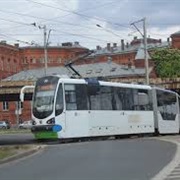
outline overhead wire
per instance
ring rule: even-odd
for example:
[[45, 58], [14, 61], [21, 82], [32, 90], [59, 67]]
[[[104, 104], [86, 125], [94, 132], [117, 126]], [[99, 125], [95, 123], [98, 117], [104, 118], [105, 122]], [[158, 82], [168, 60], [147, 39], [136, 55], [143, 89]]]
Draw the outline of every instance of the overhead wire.
[[[87, 8], [80, 12], [83, 13], [81, 12], [86, 12], [90, 10], [95, 10], [93, 9], [101, 8], [108, 5], [115, 3], [117, 2], [115, 1], [110, 2], [101, 4], [98, 6], [92, 6], [94, 7]], [[54, 18], [54, 19], [59, 18], [63, 18], [68, 16], [72, 14], [73, 13], [68, 13], [68, 14]], [[64, 3], [65, 8], [71, 11], [73, 10], [70, 10]], [[61, 4], [62, 6], [62, 3]], [[53, 19], [53, 18], [52, 17], [52, 19]]]
[[66, 34], [72, 35], [73, 36], [77, 36], [90, 39], [91, 39], [99, 41], [108, 42], [110, 41], [99, 39], [100, 38], [96, 38], [89, 36], [81, 34], [71, 33], [72, 32], [67, 32], [60, 30], [59, 31], [58, 29], [54, 31], [60, 32]]
[[[25, 16], [31, 18], [44, 19], [42, 20], [52, 21], [50, 20], [45, 18], [37, 17], [32, 15], [28, 15], [23, 13], [11, 12], [12, 11], [2, 10], [0, 8], [0, 12], [8, 13], [13, 14], [15, 14], [21, 16]], [[5, 21], [21, 24], [26, 25], [32, 25], [32, 22], [31, 24], [23, 23], [18, 22], [13, 20], [8, 20], [3, 18], [4, 22]], [[80, 25], [79, 24], [69, 23], [65, 22], [67, 23], [64, 22], [56, 21], [54, 22], [62, 23], [73, 26], [77, 26], [79, 27]], [[109, 30], [103, 28], [104, 30], [116, 36], [121, 37], [121, 36]], [[91, 29], [90, 28], [90, 27], [81, 26], [83, 28]], [[2, 19], [1, 17], [0, 19]]]
[[[73, 36], [77, 36], [89, 39], [92, 39], [98, 41], [108, 42], [110, 41], [100, 39], [98, 38], [93, 37], [81, 34], [79, 34], [67, 32], [60, 30], [55, 30], [53, 31], [58, 31], [64, 34], [68, 34]], [[8, 37], [15, 40], [15, 41], [22, 42], [27, 44], [32, 45], [32, 43], [28, 43], [24, 41], [18, 40], [8, 35], [4, 35], [3, 33], [3, 36]], [[15, 21], [9, 21], [11, 22], [19, 24], [23, 24], [21, 22]], [[30, 24], [23, 23], [24, 25], [28, 25], [29, 27]]]
[[114, 25], [126, 28], [130, 28], [128, 24], [128, 26], [121, 24], [113, 22], [100, 18], [96, 17], [92, 17], [84, 14], [78, 13], [78, 12], [65, 9], [57, 7], [56, 7], [49, 5], [39, 2], [32, 0], [25, 0], [25, 1], [37, 4], [42, 6], [51, 8], [66, 12], [68, 12], [79, 16], [84, 18], [88, 20], [91, 19], [93, 19], [101, 21]]
[[168, 36], [170, 36], [170, 34], [166, 33], [161, 34], [157, 33], [153, 33], [152, 31], [148, 31], [148, 33], [154, 35], [163, 37]]
[[26, 23], [18, 21], [8, 19], [2, 18], [0, 16], [0, 20], [6, 21], [9, 22], [23, 25], [30, 26], [32, 25], [30, 23]]
[[[8, 13], [12, 14], [16, 14], [17, 15], [31, 18], [38, 19], [39, 19], [52, 22], [53, 21], [57, 23], [60, 23], [72, 26], [82, 27], [83, 28], [89, 29], [92, 27], [83, 26], [78, 24], [67, 22], [60, 21], [58, 20], [59, 21], [56, 20], [48, 19], [41, 17], [30, 15], [22, 13], [12, 12], [13, 11], [1, 10], [0, 8], [0, 12]], [[11, 22], [16, 22], [12, 20]], [[5, 20], [7, 19], [3, 19], [1, 20]], [[11, 20], [6, 20], [9, 21]]]
[[[36, 3], [40, 5], [48, 7], [53, 8], [60, 10], [65, 11], [78, 15], [89, 19], [90, 17], [92, 20], [92, 17], [82, 14], [78, 13], [74, 11], [69, 10], [56, 7], [48, 5], [41, 3], [31, 0], [27, 0], [25, 1]], [[115, 33], [114, 32], [107, 29], [103, 28], [106, 32], [110, 33], [118, 37], [122, 37], [121, 38], [123, 37]], [[110, 22], [106, 20], [103, 20], [103, 21], [116, 25], [125, 27], [124, 25], [122, 25], [115, 23]], [[93, 17], [93, 19], [101, 20], [102, 21], [102, 19], [97, 18]], [[110, 3], [106, 3], [106, 5], [109, 4], [110, 4]], [[111, 2], [111, 3], [115, 3], [116, 2]], [[130, 28], [128, 27], [126, 27], [126, 28]]]
[[[94, 40], [98, 41], [109, 42], [109, 41], [97, 38], [85, 35], [81, 34], [72, 33], [65, 31], [67, 32], [60, 30], [53, 30], [55, 31], [59, 32], [58, 31], [64, 34], [68, 34], [74, 36], [82, 37], [88, 39]], [[12, 38], [10, 39], [15, 39], [13, 40], [20, 42], [24, 42], [19, 40], [18, 40], [9, 36], [10, 35], [5, 35], [4, 36]], [[22, 24], [22, 23], [17, 21], [13, 21], [13, 23], [15, 23]], [[26, 43], [29, 44], [31, 43]]]
[[[31, 15], [29, 15], [21, 13], [13, 12], [5, 10], [0, 10], [2, 12], [8, 13], [15, 14], [22, 16], [26, 16], [31, 18], [35, 18], [49, 21], [53, 21], [45, 18], [38, 17]], [[81, 35], [73, 33], [67, 32], [62, 32], [64, 33], [75, 36], [77, 36], [85, 38], [89, 38], [95, 40], [107, 42], [108, 42], [110, 41], [99, 39], [100, 38], [96, 38], [89, 36]], [[16, 23], [18, 24], [31, 26], [32, 24], [25, 23], [12, 20], [1, 18], [0, 19], [1, 20], [7, 21], [9, 22]], [[82, 16], [88, 18], [93, 18], [86, 15], [83, 15], [76, 12], [72, 12], [68, 10], [64, 10], [65, 11], [75, 14], [79, 14], [77, 15]], [[27, 0], [25, 1], [27, 1], [35, 3], [46, 6], [57, 9], [57, 8], [55, 7], [43, 4], [44, 3], [39, 3], [35, 1]], [[67, 23], [64, 24], [66, 24], [74, 26], [79, 26], [77, 27], [81, 26], [78, 24], [74, 24], [65, 22]], [[106, 31], [116, 36], [118, 36], [121, 37], [115, 33], [111, 32], [107, 30]], [[59, 23], [63, 23], [64, 22], [55, 21]], [[95, 18], [93, 19], [98, 19], [99, 21], [99, 18]], [[90, 29], [89, 28], [89, 27], [85, 27], [86, 28]], [[59, 10], [61, 10], [63, 9], [59, 9], [58, 7]], [[107, 20], [102, 20], [105, 21]], [[82, 27], [84, 28], [84, 26]]]
[[[107, 40], [103, 40], [98, 38], [96, 38], [89, 36], [83, 35], [72, 33], [68, 32], [70, 33], [66, 32], [62, 32], [68, 34], [75, 36], [83, 37], [84, 38], [88, 38], [101, 41], [108, 42]], [[1, 20], [2, 20], [14, 23], [25, 25], [32, 26], [33, 23], [24, 23], [17, 21], [7, 19], [1, 18], [0, 19]], [[35, 17], [37, 16], [28, 15], [20, 13], [13, 12], [1, 10], [0, 11], [14, 14], [28, 16], [26, 17], [35, 18], [44, 19], [46, 18]], [[109, 32], [114, 35], [120, 37], [120, 36], [114, 33], [107, 30], [105, 31]]]
[[32, 43], [31, 41], [31, 43], [29, 42], [17, 39], [5, 34], [0, 33], [0, 36], [3, 36], [11, 39], [17, 41], [15, 42], [19, 42], [30, 45], [38, 45], [36, 43]]

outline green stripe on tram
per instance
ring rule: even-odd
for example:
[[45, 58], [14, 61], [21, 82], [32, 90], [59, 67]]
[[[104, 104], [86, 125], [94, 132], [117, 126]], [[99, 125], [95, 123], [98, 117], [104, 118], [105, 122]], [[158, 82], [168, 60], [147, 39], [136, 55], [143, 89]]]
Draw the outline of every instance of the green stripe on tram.
[[37, 132], [35, 133], [34, 134], [36, 139], [57, 139], [58, 137], [58, 136], [57, 132]]

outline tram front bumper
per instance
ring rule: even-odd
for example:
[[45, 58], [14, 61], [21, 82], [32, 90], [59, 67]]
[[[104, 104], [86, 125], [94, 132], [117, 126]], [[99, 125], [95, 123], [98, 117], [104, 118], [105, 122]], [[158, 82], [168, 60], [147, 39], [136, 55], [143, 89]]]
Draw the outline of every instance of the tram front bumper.
[[31, 129], [31, 130], [33, 133], [38, 132], [47, 131], [45, 132], [50, 132], [51, 131], [52, 133], [53, 129], [53, 126], [55, 125], [36, 125], [38, 126], [33, 126]]
[[61, 131], [62, 127], [59, 125], [36, 125], [31, 128], [31, 132], [34, 134], [36, 139], [57, 139], [58, 137], [58, 132]]

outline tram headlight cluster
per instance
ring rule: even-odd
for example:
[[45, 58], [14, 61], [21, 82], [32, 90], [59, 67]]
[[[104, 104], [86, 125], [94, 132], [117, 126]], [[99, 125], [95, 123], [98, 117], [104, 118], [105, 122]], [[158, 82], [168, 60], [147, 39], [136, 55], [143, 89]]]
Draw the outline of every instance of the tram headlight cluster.
[[49, 120], [48, 119], [47, 124], [55, 124], [55, 118], [53, 118]]

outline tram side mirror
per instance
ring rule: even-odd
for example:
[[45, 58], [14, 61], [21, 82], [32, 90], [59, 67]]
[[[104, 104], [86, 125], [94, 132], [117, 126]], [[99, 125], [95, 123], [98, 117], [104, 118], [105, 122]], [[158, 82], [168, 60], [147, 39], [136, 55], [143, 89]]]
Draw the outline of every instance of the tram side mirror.
[[139, 105], [145, 105], [149, 104], [149, 99], [147, 94], [145, 93], [138, 93], [138, 99]]

